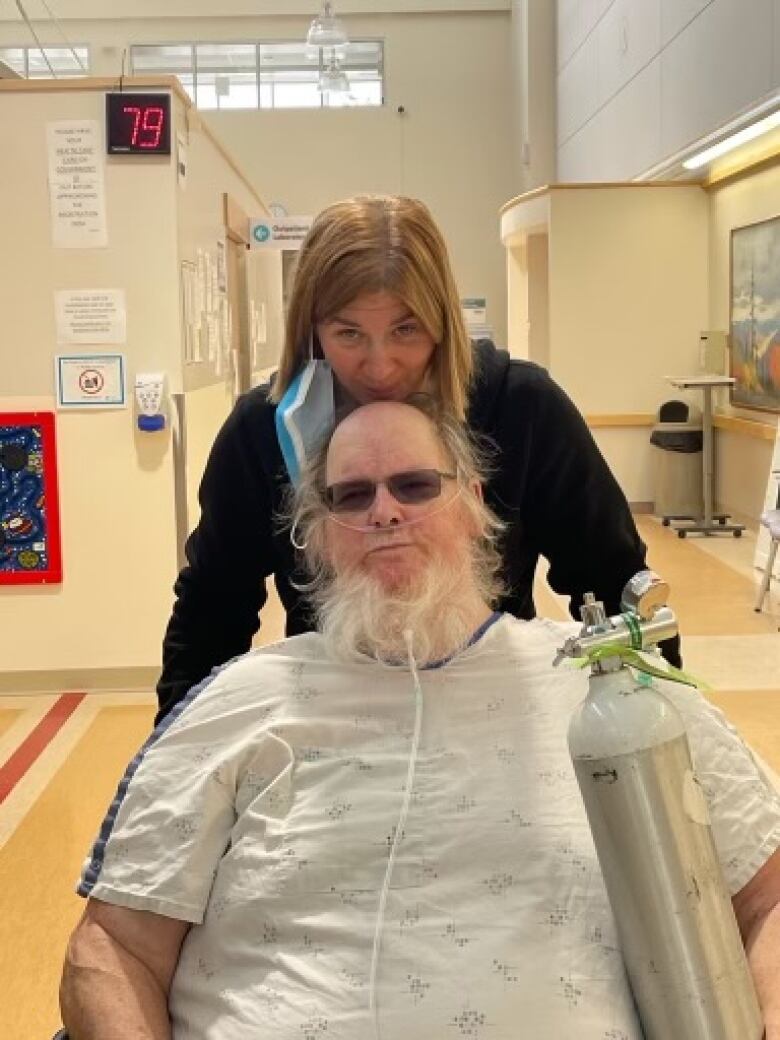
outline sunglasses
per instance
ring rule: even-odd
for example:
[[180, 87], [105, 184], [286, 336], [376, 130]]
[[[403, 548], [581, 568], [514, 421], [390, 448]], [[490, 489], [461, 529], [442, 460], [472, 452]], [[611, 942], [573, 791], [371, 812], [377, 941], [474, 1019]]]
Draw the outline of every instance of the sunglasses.
[[384, 485], [396, 501], [403, 504], [419, 504], [431, 501], [441, 495], [443, 479], [454, 480], [458, 478], [456, 474], [443, 472], [433, 469], [417, 469], [394, 474], [380, 481], [365, 479], [335, 483], [325, 488], [324, 501], [332, 513], [350, 513], [363, 512], [370, 508], [375, 499], [378, 487]]

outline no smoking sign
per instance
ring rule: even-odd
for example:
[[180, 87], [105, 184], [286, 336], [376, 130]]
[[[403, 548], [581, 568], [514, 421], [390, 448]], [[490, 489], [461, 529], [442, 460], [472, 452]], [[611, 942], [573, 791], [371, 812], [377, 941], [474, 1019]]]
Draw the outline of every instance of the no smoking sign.
[[79, 376], [79, 387], [83, 393], [92, 396], [100, 393], [105, 385], [105, 380], [103, 374], [99, 371], [95, 369], [88, 369], [81, 372]]
[[90, 354], [86, 355], [59, 355], [55, 357], [55, 376], [58, 408], [126, 408], [125, 375], [125, 360], [122, 354]]

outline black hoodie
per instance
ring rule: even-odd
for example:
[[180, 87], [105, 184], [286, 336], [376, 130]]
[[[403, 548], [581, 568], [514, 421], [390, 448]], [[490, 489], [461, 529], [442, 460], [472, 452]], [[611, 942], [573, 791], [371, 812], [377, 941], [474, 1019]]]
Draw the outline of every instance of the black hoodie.
[[[584, 592], [593, 591], [610, 613], [618, 612], [621, 591], [628, 580], [645, 566], [645, 552], [625, 499], [577, 409], [542, 367], [512, 358], [485, 340], [475, 343], [475, 372], [469, 396], [468, 425], [495, 446], [493, 469], [485, 488], [485, 500], [507, 525], [502, 546], [504, 583], [509, 591], [497, 607], [525, 620], [536, 616], [531, 588], [539, 555], [549, 560], [548, 582], [556, 592], [571, 596], [571, 615], [577, 619]], [[157, 688], [161, 717], [213, 668], [248, 650], [259, 625], [258, 613], [266, 601], [265, 579], [272, 574], [287, 615], [287, 635], [299, 634], [312, 628], [305, 601], [290, 583], [297, 564], [288, 533], [275, 524], [289, 482], [275, 432], [275, 406], [268, 401], [268, 386], [260, 386], [241, 396], [221, 429], [212, 448], [200, 489], [201, 519], [186, 543], [187, 562], [175, 584], [176, 601], [163, 644], [163, 671]], [[676, 641], [664, 647], [667, 658], [679, 664]]]

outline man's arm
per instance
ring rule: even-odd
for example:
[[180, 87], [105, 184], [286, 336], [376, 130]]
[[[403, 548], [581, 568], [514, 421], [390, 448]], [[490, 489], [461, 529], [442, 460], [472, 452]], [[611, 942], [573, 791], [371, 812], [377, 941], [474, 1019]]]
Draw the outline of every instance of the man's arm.
[[766, 1031], [766, 1040], [780, 1040], [780, 850], [777, 850], [750, 881], [733, 897], [733, 906], [744, 942], [762, 1010]]
[[183, 940], [190, 926], [186, 922], [143, 911], [116, 906], [91, 898], [83, 916], [69, 941], [60, 990], [60, 1002], [63, 1022], [72, 1040], [135, 1040], [170, 1040], [171, 1034], [167, 1003], [169, 990]]

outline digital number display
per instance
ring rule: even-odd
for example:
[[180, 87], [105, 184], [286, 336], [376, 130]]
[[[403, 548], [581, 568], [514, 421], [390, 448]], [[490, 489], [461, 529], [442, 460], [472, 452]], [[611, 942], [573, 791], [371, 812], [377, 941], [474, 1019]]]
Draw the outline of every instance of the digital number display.
[[170, 115], [170, 94], [111, 93], [106, 95], [107, 148], [108, 154], [171, 155]]

